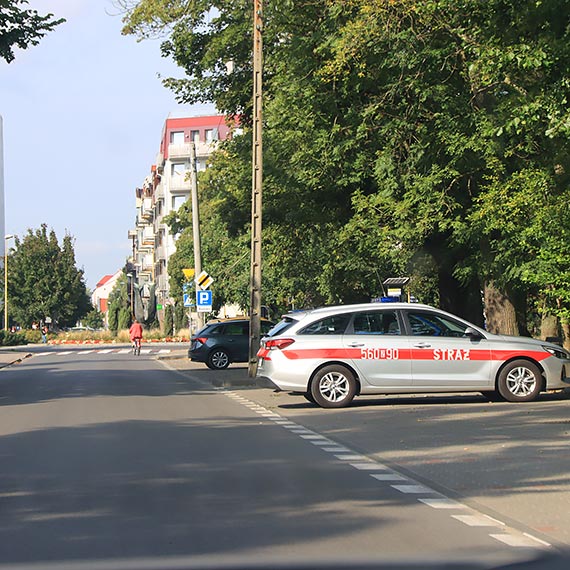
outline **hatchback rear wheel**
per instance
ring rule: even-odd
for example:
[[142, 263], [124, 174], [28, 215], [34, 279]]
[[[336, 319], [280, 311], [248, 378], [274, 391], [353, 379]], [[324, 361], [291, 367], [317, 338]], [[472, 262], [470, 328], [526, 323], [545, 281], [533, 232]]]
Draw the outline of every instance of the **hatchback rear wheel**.
[[206, 363], [209, 368], [217, 370], [225, 369], [229, 366], [230, 362], [229, 354], [225, 350], [221, 349], [213, 349], [208, 356]]
[[310, 391], [315, 403], [324, 408], [340, 408], [349, 405], [356, 393], [356, 381], [353, 373], [346, 367], [339, 365], [328, 365], [319, 370], [316, 374], [312, 382]]
[[498, 380], [498, 390], [501, 396], [508, 401], [513, 402], [523, 402], [535, 400], [542, 388], [542, 376], [538, 367], [532, 362], [523, 359], [519, 359], [508, 363], [500, 372]]

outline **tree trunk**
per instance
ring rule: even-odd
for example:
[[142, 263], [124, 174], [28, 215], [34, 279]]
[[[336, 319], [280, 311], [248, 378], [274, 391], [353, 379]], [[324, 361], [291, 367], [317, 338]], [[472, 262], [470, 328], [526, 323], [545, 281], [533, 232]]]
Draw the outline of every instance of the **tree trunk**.
[[549, 337], [559, 337], [559, 321], [557, 317], [553, 315], [544, 314], [541, 320], [541, 328], [540, 339], [545, 340]]
[[510, 298], [497, 288], [493, 281], [487, 281], [484, 286], [484, 298], [486, 322], [486, 329], [490, 332], [496, 334], [519, 335], [519, 328], [517, 322], [517, 316], [515, 307]]
[[563, 334], [563, 345], [565, 349], [570, 350], [570, 322], [566, 321], [561, 322], [561, 326]]

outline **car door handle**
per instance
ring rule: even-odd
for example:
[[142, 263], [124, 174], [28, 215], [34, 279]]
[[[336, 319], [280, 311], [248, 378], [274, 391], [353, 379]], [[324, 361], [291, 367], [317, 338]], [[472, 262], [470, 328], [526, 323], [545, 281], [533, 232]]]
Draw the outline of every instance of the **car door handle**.
[[347, 346], [354, 347], [362, 347], [366, 345], [364, 343], [360, 343], [354, 342], [350, 344]]
[[414, 348], [430, 348], [432, 345], [428, 343], [422, 342], [420, 343], [416, 344], [415, 343]]

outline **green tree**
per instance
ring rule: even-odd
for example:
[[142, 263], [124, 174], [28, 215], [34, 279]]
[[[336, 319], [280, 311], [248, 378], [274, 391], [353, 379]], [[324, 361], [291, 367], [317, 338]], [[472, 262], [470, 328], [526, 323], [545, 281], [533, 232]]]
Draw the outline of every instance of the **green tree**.
[[14, 46], [23, 49], [37, 45], [44, 36], [58, 25], [65, 22], [65, 18], [55, 19], [53, 14], [40, 15], [36, 10], [26, 9], [27, 0], [0, 0], [0, 57], [9, 63], [15, 59]]
[[[415, 288], [429, 301], [482, 323], [481, 290], [485, 292], [487, 325], [497, 332], [526, 333], [528, 307], [538, 304], [566, 319], [570, 289], [568, 251], [551, 235], [567, 235], [570, 220], [562, 215], [569, 182], [570, 90], [569, 1], [441, 0], [318, 0], [311, 2], [268, 2], [264, 11], [265, 102], [264, 117], [264, 295], [268, 304], [344, 302], [377, 296], [383, 278], [398, 273], [410, 275]], [[238, 114], [245, 129], [251, 124], [251, 5], [240, 1], [144, 0], [130, 3], [125, 19], [125, 32], [140, 35], [163, 34], [162, 54], [172, 56], [188, 77], [167, 81], [182, 102], [210, 100], [231, 116]], [[204, 243], [203, 256], [220, 290], [219, 299], [237, 301], [247, 307], [249, 206], [251, 150], [249, 135], [226, 143], [200, 181]], [[170, 223], [180, 231], [180, 258], [190, 253], [189, 208], [182, 209]], [[234, 73], [227, 74], [226, 62], [233, 62]]]
[[93, 309], [87, 313], [83, 320], [84, 325], [93, 329], [99, 329], [103, 328], [104, 324], [104, 316], [102, 312], [95, 308], [91, 308]]
[[124, 271], [120, 276], [109, 295], [108, 304], [108, 320], [109, 328], [115, 335], [121, 328], [125, 328], [124, 317], [120, 317], [126, 309], [130, 316], [130, 298], [127, 283], [127, 277]]
[[73, 247], [73, 238], [66, 234], [61, 247], [53, 230], [48, 233], [47, 225], [43, 224], [40, 229], [34, 231], [30, 229], [25, 237], [21, 240], [17, 237], [15, 243], [15, 248], [9, 256], [8, 269], [8, 282], [10, 310], [14, 320], [22, 326], [29, 327], [34, 322], [50, 317], [57, 326], [72, 326], [89, 312], [90, 304], [82, 270], [77, 269]]
[[167, 337], [171, 337], [174, 332], [173, 308], [171, 304], [167, 304], [165, 308], [165, 313], [163, 327], [163, 334]]

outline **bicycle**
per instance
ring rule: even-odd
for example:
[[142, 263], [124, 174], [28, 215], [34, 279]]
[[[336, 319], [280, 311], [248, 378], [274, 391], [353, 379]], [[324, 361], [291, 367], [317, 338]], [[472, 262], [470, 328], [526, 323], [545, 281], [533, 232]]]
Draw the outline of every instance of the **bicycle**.
[[141, 345], [141, 340], [140, 338], [136, 338], [132, 340], [133, 354], [136, 355], [140, 355]]

